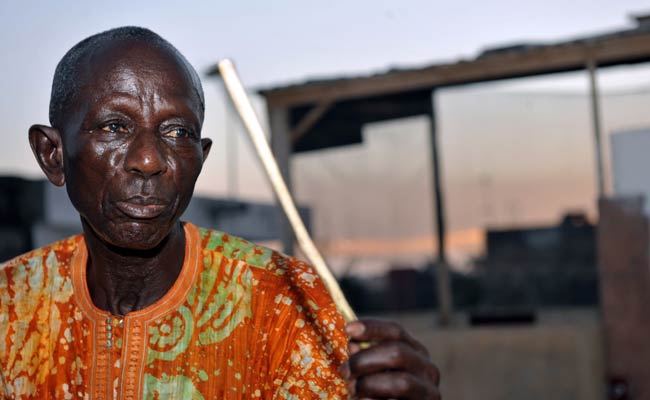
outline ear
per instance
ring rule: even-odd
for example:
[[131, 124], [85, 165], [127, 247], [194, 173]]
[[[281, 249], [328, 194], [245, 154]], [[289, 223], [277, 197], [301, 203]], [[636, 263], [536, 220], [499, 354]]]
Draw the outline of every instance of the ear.
[[38, 163], [50, 182], [57, 186], [63, 186], [65, 182], [64, 166], [63, 159], [63, 145], [60, 132], [55, 128], [43, 125], [32, 125], [29, 130], [29, 139], [30, 145]]
[[212, 140], [208, 138], [202, 138], [201, 141], [202, 150], [203, 154], [203, 161], [205, 162], [209, 154], [212, 144]]

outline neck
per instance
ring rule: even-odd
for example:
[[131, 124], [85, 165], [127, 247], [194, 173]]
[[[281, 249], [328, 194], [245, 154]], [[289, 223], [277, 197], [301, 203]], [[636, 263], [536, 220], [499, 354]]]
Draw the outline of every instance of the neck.
[[82, 221], [88, 251], [87, 278], [87, 285], [93, 302], [97, 307], [114, 315], [126, 315], [127, 313], [140, 310], [154, 303], [164, 296], [173, 285], [179, 275], [183, 265], [185, 254], [185, 235], [181, 222], [177, 223], [168, 236], [154, 248], [145, 250], [134, 250], [115, 247], [101, 240], [86, 222]]

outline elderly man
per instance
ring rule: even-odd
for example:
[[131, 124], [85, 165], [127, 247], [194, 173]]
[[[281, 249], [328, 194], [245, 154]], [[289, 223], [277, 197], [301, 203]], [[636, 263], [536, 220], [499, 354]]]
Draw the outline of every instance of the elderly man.
[[[53, 184], [65, 187], [82, 220], [83, 233], [15, 258], [0, 266], [0, 391], [6, 398], [111, 399], [341, 399], [350, 395], [366, 398], [437, 399], [438, 373], [422, 346], [395, 324], [369, 320], [354, 322], [346, 327], [312, 268], [307, 264], [221, 232], [206, 230], [178, 220], [191, 199], [194, 186], [212, 142], [200, 136], [204, 113], [203, 91], [196, 72], [176, 49], [153, 32], [140, 28], [124, 27], [97, 34], [77, 44], [63, 58], [55, 71], [50, 108], [50, 126], [33, 125], [28, 138], [39, 165]], [[361, 349], [358, 342], [371, 342], [370, 348]]]

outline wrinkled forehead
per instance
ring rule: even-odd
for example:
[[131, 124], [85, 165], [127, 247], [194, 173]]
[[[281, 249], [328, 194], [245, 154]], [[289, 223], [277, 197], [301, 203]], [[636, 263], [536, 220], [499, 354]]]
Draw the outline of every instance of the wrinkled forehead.
[[116, 91], [131, 93], [150, 94], [155, 91], [157, 95], [175, 96], [192, 99], [201, 110], [201, 115], [203, 107], [198, 79], [194, 72], [182, 56], [171, 47], [163, 44], [154, 44], [130, 39], [109, 42], [90, 53], [83, 62], [80, 79], [82, 83], [78, 101], [82, 104], [86, 102], [90, 102], [108, 93]]

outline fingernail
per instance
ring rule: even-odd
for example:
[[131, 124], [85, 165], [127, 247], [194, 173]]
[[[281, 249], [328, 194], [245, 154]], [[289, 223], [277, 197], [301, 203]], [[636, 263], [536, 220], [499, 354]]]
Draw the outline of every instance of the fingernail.
[[349, 381], [348, 380], [347, 387], [349, 392], [349, 396], [353, 398], [356, 394], [356, 379], [354, 379]]
[[338, 370], [342, 377], [346, 380], [350, 377], [350, 370], [349, 366], [347, 362], [344, 362], [338, 369]]
[[358, 343], [352, 342], [351, 341], [348, 345], [348, 354], [351, 356], [357, 353], [361, 349]]
[[348, 324], [347, 323], [346, 330], [348, 336], [354, 337], [362, 335], [365, 330], [365, 327], [361, 322], [355, 321]]

